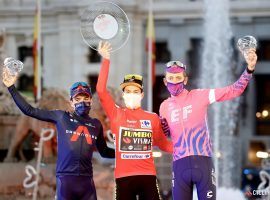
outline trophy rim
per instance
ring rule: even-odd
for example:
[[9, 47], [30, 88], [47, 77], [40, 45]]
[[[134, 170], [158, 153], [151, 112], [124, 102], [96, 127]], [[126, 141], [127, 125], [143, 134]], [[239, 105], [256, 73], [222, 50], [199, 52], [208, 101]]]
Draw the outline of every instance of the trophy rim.
[[[128, 33], [123, 43], [116, 48], [111, 50], [111, 54], [112, 53], [118, 50], [124, 46], [127, 42], [129, 38], [130, 34], [130, 22], [128, 17], [124, 10], [119, 6], [116, 3], [108, 1], [97, 1], [92, 4], [92, 5], [102, 3], [107, 3], [112, 5], [118, 8], [122, 12], [125, 17], [125, 18], [127, 21], [128, 26], [125, 27], [127, 27], [127, 31]], [[94, 46], [89, 44], [85, 38], [82, 32], [82, 27], [80, 24], [80, 32], [84, 42], [85, 43], [92, 49], [96, 51], [98, 50], [96, 46], [95, 48]], [[106, 41], [110, 42], [111, 39], [103, 39], [101, 38], [95, 33], [98, 38], [100, 38], [100, 41]], [[90, 4], [83, 12], [83, 13], [87, 11], [91, 6]], [[112, 15], [109, 13], [100, 13], [100, 14], [96, 16], [96, 17], [102, 14], [107, 14]], [[117, 23], [119, 27], [119, 24], [117, 18], [115, 18], [117, 22]], [[83, 22], [79, 23], [82, 24], [82, 23]]]

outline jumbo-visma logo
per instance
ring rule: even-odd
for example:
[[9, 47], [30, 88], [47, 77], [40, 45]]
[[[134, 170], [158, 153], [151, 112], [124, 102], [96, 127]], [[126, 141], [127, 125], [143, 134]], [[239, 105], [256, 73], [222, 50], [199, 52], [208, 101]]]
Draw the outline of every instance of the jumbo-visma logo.
[[124, 127], [121, 127], [119, 131], [119, 141], [120, 145], [119, 146], [119, 150], [122, 152], [144, 152], [151, 151], [152, 147], [152, 131], [147, 129], [132, 129]]
[[88, 144], [92, 144], [92, 138], [87, 128], [88, 127], [82, 126], [78, 126], [78, 128], [74, 131], [72, 136], [70, 140], [73, 141], [73, 142], [78, 140], [79, 136], [84, 136]]

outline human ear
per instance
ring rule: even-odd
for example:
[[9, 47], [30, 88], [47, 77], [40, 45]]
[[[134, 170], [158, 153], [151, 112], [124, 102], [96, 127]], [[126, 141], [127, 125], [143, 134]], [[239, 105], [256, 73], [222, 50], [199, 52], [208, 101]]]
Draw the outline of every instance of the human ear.
[[163, 81], [164, 85], [167, 86], [167, 81], [165, 77], [164, 76]]
[[70, 103], [70, 104], [73, 109], [75, 109], [75, 104], [71, 98]]
[[188, 81], [188, 77], [186, 76], [184, 80], [184, 85], [187, 85]]

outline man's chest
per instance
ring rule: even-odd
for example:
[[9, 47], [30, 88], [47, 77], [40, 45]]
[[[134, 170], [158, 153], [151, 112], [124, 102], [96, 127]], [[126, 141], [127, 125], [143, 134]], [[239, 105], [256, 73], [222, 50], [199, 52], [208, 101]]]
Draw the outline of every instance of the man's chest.
[[195, 106], [189, 102], [171, 102], [166, 105], [166, 111], [165, 109], [166, 116], [165, 116], [168, 122], [172, 124], [185, 121], [191, 120], [193, 117], [197, 108], [195, 104]]
[[[145, 116], [133, 116], [123, 115], [121, 120], [117, 122], [118, 123], [114, 125], [116, 126], [115, 134], [115, 138], [118, 152], [122, 152], [122, 153], [125, 158], [126, 153], [133, 153], [135, 157], [138, 153], [147, 153], [151, 152], [152, 148], [153, 132], [153, 130], [155, 126], [155, 121], [149, 117]], [[149, 154], [144, 158], [149, 158]], [[142, 155], [141, 155], [137, 158], [141, 158]]]
[[79, 120], [75, 118], [70, 115], [66, 115], [59, 126], [61, 130], [63, 139], [65, 139], [69, 142], [71, 143], [75, 143], [79, 141], [84, 142], [85, 142], [90, 145], [95, 144], [98, 136], [100, 127], [95, 123], [90, 121], [85, 121]]

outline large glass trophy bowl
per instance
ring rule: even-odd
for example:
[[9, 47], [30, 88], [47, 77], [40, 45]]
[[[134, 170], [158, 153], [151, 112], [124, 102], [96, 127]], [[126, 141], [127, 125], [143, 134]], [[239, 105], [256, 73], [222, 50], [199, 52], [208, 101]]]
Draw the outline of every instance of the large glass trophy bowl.
[[125, 12], [117, 5], [113, 3], [105, 1], [101, 1], [99, 2], [95, 2], [85, 9], [81, 16], [81, 34], [83, 38], [87, 45], [91, 47], [92, 49], [97, 50], [98, 45], [100, 41], [107, 41], [111, 44], [112, 48], [112, 52], [113, 52], [121, 48], [127, 41], [129, 36], [130, 30], [130, 26], [128, 18]]

